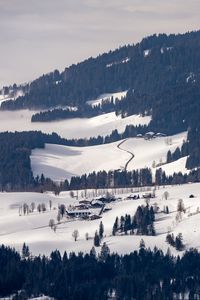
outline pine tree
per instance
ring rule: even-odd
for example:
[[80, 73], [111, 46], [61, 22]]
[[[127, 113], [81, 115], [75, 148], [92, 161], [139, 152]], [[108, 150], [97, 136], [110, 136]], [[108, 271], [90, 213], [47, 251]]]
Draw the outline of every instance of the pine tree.
[[172, 155], [170, 149], [167, 153], [167, 163], [173, 162], [172, 161]]
[[143, 239], [141, 239], [139, 247], [141, 249], [145, 249], [146, 245], [145, 247], [145, 243]]
[[24, 243], [22, 247], [22, 258], [25, 259], [29, 257], [30, 255], [29, 247]]
[[103, 238], [104, 228], [102, 221], [101, 220], [99, 227], [99, 236], [100, 240]]
[[117, 231], [118, 231], [119, 227], [119, 220], [117, 216], [115, 222], [113, 226], [112, 235], [115, 236]]
[[175, 244], [174, 235], [169, 233], [168, 233], [166, 237], [166, 242], [170, 244], [171, 246], [175, 246]]
[[94, 241], [94, 246], [99, 247], [100, 245], [100, 238], [97, 231], [95, 232]]
[[72, 238], [73, 237], [76, 242], [79, 236], [79, 234], [78, 230], [74, 230], [72, 234]]
[[90, 256], [97, 258], [96, 257], [96, 251], [94, 247], [92, 247], [92, 249], [90, 251]]
[[182, 232], [181, 234], [180, 232], [176, 237], [175, 242], [175, 246], [176, 250], [180, 251], [184, 249], [183, 240]]
[[182, 199], [179, 199], [178, 202], [177, 207], [177, 211], [180, 212], [185, 212], [185, 209], [184, 204]]
[[101, 253], [100, 251], [99, 259], [104, 262], [105, 262], [107, 258], [110, 253], [110, 250], [106, 243], [104, 242], [101, 248]]

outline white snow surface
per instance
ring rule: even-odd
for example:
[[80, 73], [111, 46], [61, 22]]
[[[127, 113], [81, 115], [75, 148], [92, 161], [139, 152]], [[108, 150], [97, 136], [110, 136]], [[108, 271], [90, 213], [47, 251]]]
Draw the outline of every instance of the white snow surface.
[[125, 58], [124, 59], [120, 61], [116, 61], [108, 64], [105, 66], [108, 68], [114, 66], [112, 65], [117, 65], [126, 63], [130, 61], [130, 58], [127, 57]]
[[[122, 142], [120, 141], [113, 143], [89, 147], [73, 147], [57, 145], [46, 144], [45, 149], [36, 149], [32, 151], [31, 159], [32, 169], [35, 176], [43, 174], [47, 177], [49, 177], [57, 181], [68, 179], [75, 175], [80, 175], [94, 171], [117, 169], [124, 169], [126, 162], [131, 158], [129, 151], [134, 154], [134, 157], [128, 166], [128, 170], [139, 169], [147, 167], [152, 169], [154, 175], [156, 168], [151, 166], [165, 163], [168, 150], [174, 151], [178, 146], [180, 147], [188, 134], [185, 132], [170, 137], [170, 145], [167, 143], [169, 137], [162, 137], [150, 140], [145, 140], [142, 138], [129, 138], [120, 146], [121, 150], [117, 146]], [[186, 157], [169, 164], [165, 164], [161, 166], [168, 176], [169, 175], [180, 171], [184, 173], [188, 172], [185, 168]]]
[[17, 131], [40, 130], [45, 133], [50, 133], [55, 132], [62, 137], [70, 139], [73, 138], [88, 138], [94, 136], [102, 135], [104, 136], [111, 133], [115, 129], [122, 133], [125, 129], [126, 125], [148, 125], [152, 117], [148, 116], [143, 117], [139, 115], [133, 115], [125, 118], [121, 118], [121, 116], [116, 116], [114, 112], [109, 113], [98, 116], [97, 117], [80, 119], [82, 118], [68, 119], [59, 121], [49, 122], [41, 122], [31, 123], [31, 116], [37, 111], [21, 110], [16, 111], [0, 111], [0, 131], [10, 131], [12, 132]]
[[[23, 243], [28, 244], [33, 255], [44, 254], [49, 255], [53, 250], [58, 249], [63, 253], [66, 249], [68, 253], [72, 251], [78, 252], [80, 251], [89, 252], [93, 245], [93, 239], [95, 231], [98, 230], [100, 221], [102, 220], [105, 229], [103, 241], [107, 243], [112, 252], [117, 252], [121, 254], [128, 253], [138, 248], [141, 238], [143, 238], [147, 247], [152, 249], [156, 246], [166, 252], [169, 246], [172, 253], [176, 254], [180, 253], [166, 243], [166, 235], [168, 231], [174, 232], [175, 237], [180, 231], [183, 235], [183, 241], [187, 249], [194, 247], [200, 250], [200, 244], [199, 240], [200, 232], [200, 213], [196, 213], [197, 209], [200, 205], [200, 183], [161, 187], [156, 192], [156, 198], [150, 200], [151, 206], [156, 202], [160, 208], [160, 212], [156, 216], [155, 228], [157, 235], [153, 237], [151, 236], [138, 236], [134, 235], [120, 236], [111, 236], [112, 229], [115, 218], [127, 213], [133, 215], [139, 205], [145, 204], [144, 199], [130, 200], [124, 199], [131, 193], [126, 189], [116, 190], [122, 198], [108, 205], [113, 209], [105, 213], [101, 219], [93, 221], [73, 220], [67, 220], [64, 216], [55, 233], [48, 225], [51, 218], [55, 220], [58, 212], [58, 204], [62, 203], [66, 205], [78, 203], [78, 200], [72, 199], [68, 192], [64, 192], [57, 196], [50, 193], [0, 193], [0, 243], [14, 247], [20, 251]], [[34, 212], [24, 216], [19, 216], [19, 206], [25, 203], [30, 204], [35, 201], [36, 206], [40, 203], [45, 203], [47, 208], [45, 213]], [[182, 219], [178, 224], [175, 220], [178, 199], [183, 199], [186, 210], [186, 214], [182, 214]], [[79, 232], [79, 237], [77, 243], [72, 239], [72, 233], [76, 228]], [[149, 188], [143, 188], [142, 190], [135, 189], [131, 192], [142, 195]], [[170, 213], [167, 215], [161, 212], [166, 205], [168, 205]], [[163, 193], [166, 191], [170, 192], [168, 200], [163, 200]], [[49, 200], [53, 201], [53, 209], [49, 210]], [[87, 196], [92, 197], [93, 191], [87, 190]], [[90, 238], [87, 242], [85, 238], [85, 233], [88, 233]], [[196, 198], [188, 198], [192, 193]], [[79, 201], [81, 198], [81, 192], [79, 192]]]
[[150, 49], [147, 49], [143, 51], [144, 57], [148, 57], [150, 55], [151, 51]]
[[92, 105], [90, 106], [94, 107], [100, 104], [101, 105], [103, 105], [101, 104], [108, 101], [110, 102], [113, 97], [113, 101], [115, 104], [116, 99], [121, 100], [122, 100], [122, 98], [126, 96], [128, 90], [125, 91], [113, 93], [108, 93], [100, 95], [97, 99], [93, 100], [87, 101], [87, 104]]
[[10, 100], [14, 100], [19, 97], [24, 95], [23, 91], [22, 90], [18, 90], [14, 97], [10, 97], [9, 95], [0, 95], [0, 107], [2, 103]]
[[[182, 147], [183, 141], [187, 139], [187, 132], [182, 132], [184, 133], [179, 134], [169, 137], [161, 137], [153, 139], [148, 140], [133, 138], [127, 140], [125, 144], [123, 144], [123, 148], [134, 153], [135, 157], [128, 166], [128, 170], [136, 169], [140, 169], [146, 167], [151, 168], [154, 160], [157, 166], [160, 163], [165, 163], [168, 150], [174, 152], [177, 147]], [[182, 164], [173, 163], [166, 170], [168, 171], [168, 175], [172, 174], [177, 171], [182, 171], [183, 169]], [[171, 140], [169, 144], [168, 145], [168, 140]], [[166, 169], [166, 164], [165, 166], [161, 166]], [[185, 162], [182, 159], [181, 162]]]
[[6, 101], [13, 100], [13, 98], [7, 96], [1, 95], [0, 96], [0, 107], [2, 103]]
[[39, 175], [43, 173], [45, 176], [57, 181], [69, 179], [73, 176], [81, 175], [85, 173], [89, 173], [95, 171], [116, 169], [123, 168], [126, 161], [130, 157], [127, 153], [117, 148], [118, 142], [115, 143], [95, 146], [85, 147], [71, 147], [67, 146], [46, 144], [44, 149], [36, 149], [32, 151], [31, 160], [32, 169], [35, 176]]

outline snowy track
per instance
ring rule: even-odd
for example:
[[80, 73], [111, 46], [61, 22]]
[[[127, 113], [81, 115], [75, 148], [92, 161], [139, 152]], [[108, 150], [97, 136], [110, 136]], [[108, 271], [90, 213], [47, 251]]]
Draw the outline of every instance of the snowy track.
[[124, 140], [117, 145], [118, 149], [120, 149], [120, 150], [125, 152], [131, 155], [130, 159], [126, 162], [124, 169], [126, 171], [129, 164], [133, 159], [134, 158], [134, 154], [132, 152], [122, 148], [122, 146], [121, 148], [122, 144], [123, 144], [129, 139], [126, 139]]

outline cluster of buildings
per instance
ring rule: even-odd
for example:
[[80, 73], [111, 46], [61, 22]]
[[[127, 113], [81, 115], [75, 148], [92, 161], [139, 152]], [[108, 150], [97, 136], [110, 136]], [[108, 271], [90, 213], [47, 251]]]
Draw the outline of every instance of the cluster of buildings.
[[151, 131], [144, 134], [145, 135], [139, 134], [138, 133], [136, 137], [140, 138], [144, 138], [145, 140], [149, 140], [154, 138], [165, 137], [166, 137], [166, 134], [162, 133], [155, 133]]
[[102, 197], [97, 199], [87, 200], [87, 199], [79, 201], [80, 202], [76, 205], [72, 206], [71, 205], [66, 209], [66, 213], [69, 218], [89, 219], [92, 220], [99, 219], [104, 212], [111, 210], [112, 209], [106, 205], [111, 202], [116, 201], [116, 197]]

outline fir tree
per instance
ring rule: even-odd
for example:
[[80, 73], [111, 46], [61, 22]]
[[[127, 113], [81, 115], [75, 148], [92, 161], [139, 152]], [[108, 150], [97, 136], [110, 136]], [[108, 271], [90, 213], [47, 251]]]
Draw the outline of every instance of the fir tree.
[[112, 235], [115, 236], [117, 231], [118, 231], [119, 227], [119, 220], [117, 216], [115, 222], [116, 223], [114, 223], [112, 231]]
[[95, 232], [94, 241], [94, 246], [99, 247], [100, 245], [100, 238], [97, 231]]
[[99, 236], [100, 240], [103, 238], [104, 228], [102, 221], [101, 220], [99, 227]]
[[110, 253], [110, 250], [106, 243], [104, 242], [101, 248], [101, 253], [100, 251], [99, 259], [104, 262], [105, 262]]

